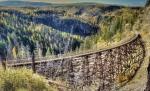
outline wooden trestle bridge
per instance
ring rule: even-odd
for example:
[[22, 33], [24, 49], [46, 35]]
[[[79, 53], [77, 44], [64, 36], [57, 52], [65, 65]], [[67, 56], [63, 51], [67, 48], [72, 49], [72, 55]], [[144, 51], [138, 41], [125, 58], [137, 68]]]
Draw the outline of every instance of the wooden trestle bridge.
[[[66, 87], [70, 87], [72, 89], [70, 90], [81, 91], [109, 91], [117, 89], [118, 86], [132, 79], [136, 72], [140, 67], [140, 66], [144, 59], [145, 55], [145, 49], [144, 44], [140, 35], [135, 35], [135, 36], [128, 40], [118, 45], [113, 47], [100, 50], [93, 52], [77, 55], [66, 57], [59, 58], [55, 59], [51, 59], [36, 61], [35, 65], [36, 67], [36, 72], [52, 80], [52, 81], [56, 81], [58, 80], [64, 82]], [[13, 63], [8, 64], [9, 67], [24, 67], [31, 68], [31, 62], [19, 62], [21, 63], [17, 63], [13, 64]]]

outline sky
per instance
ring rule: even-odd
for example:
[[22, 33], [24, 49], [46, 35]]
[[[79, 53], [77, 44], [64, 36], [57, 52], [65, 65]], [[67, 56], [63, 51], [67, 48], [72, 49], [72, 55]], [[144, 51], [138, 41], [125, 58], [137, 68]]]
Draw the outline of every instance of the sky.
[[94, 2], [98, 3], [111, 4], [115, 4], [128, 5], [126, 6], [130, 5], [128, 6], [132, 5], [137, 6], [141, 6], [145, 5], [146, 0], [0, 0], [1, 1], [28, 1], [41, 2], [56, 3], [73, 3], [88, 2], [92, 2], [96, 3]]

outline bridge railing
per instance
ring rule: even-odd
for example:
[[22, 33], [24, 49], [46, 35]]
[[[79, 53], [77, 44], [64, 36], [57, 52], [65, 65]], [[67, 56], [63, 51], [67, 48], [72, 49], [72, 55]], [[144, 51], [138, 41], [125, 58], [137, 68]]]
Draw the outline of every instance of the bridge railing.
[[[136, 73], [144, 59], [145, 55], [145, 47], [140, 35], [136, 35], [129, 40], [124, 42], [119, 45], [118, 45], [108, 48], [96, 51], [78, 55], [53, 59], [45, 60], [36, 62], [36, 69], [37, 73], [41, 74], [52, 80], [59, 80], [63, 82], [66, 82], [66, 87], [71, 87], [71, 88], [76, 90], [77, 91], [107, 91], [116, 90], [117, 88], [131, 80]], [[16, 67], [22, 67], [24, 66], [28, 68], [31, 68], [31, 62], [27, 62], [25, 63], [9, 64], [9, 66]]]

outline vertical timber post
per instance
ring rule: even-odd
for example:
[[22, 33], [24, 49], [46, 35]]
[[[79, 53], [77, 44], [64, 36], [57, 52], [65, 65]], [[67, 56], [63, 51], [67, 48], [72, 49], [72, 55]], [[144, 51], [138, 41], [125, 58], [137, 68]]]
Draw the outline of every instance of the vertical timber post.
[[35, 55], [33, 51], [32, 56], [32, 67], [33, 73], [36, 73], [35, 62]]

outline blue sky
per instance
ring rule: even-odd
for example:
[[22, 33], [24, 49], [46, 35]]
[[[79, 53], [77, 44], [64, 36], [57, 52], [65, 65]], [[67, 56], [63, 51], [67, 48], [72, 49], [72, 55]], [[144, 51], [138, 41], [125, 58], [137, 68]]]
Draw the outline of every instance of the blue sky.
[[145, 4], [146, 0], [0, 0], [1, 1], [29, 1], [42, 2], [57, 3], [72, 3], [87, 2], [94, 2], [99, 3], [112, 4], [116, 4], [127, 5], [131, 6], [129, 5], [139, 6], [143, 6]]

